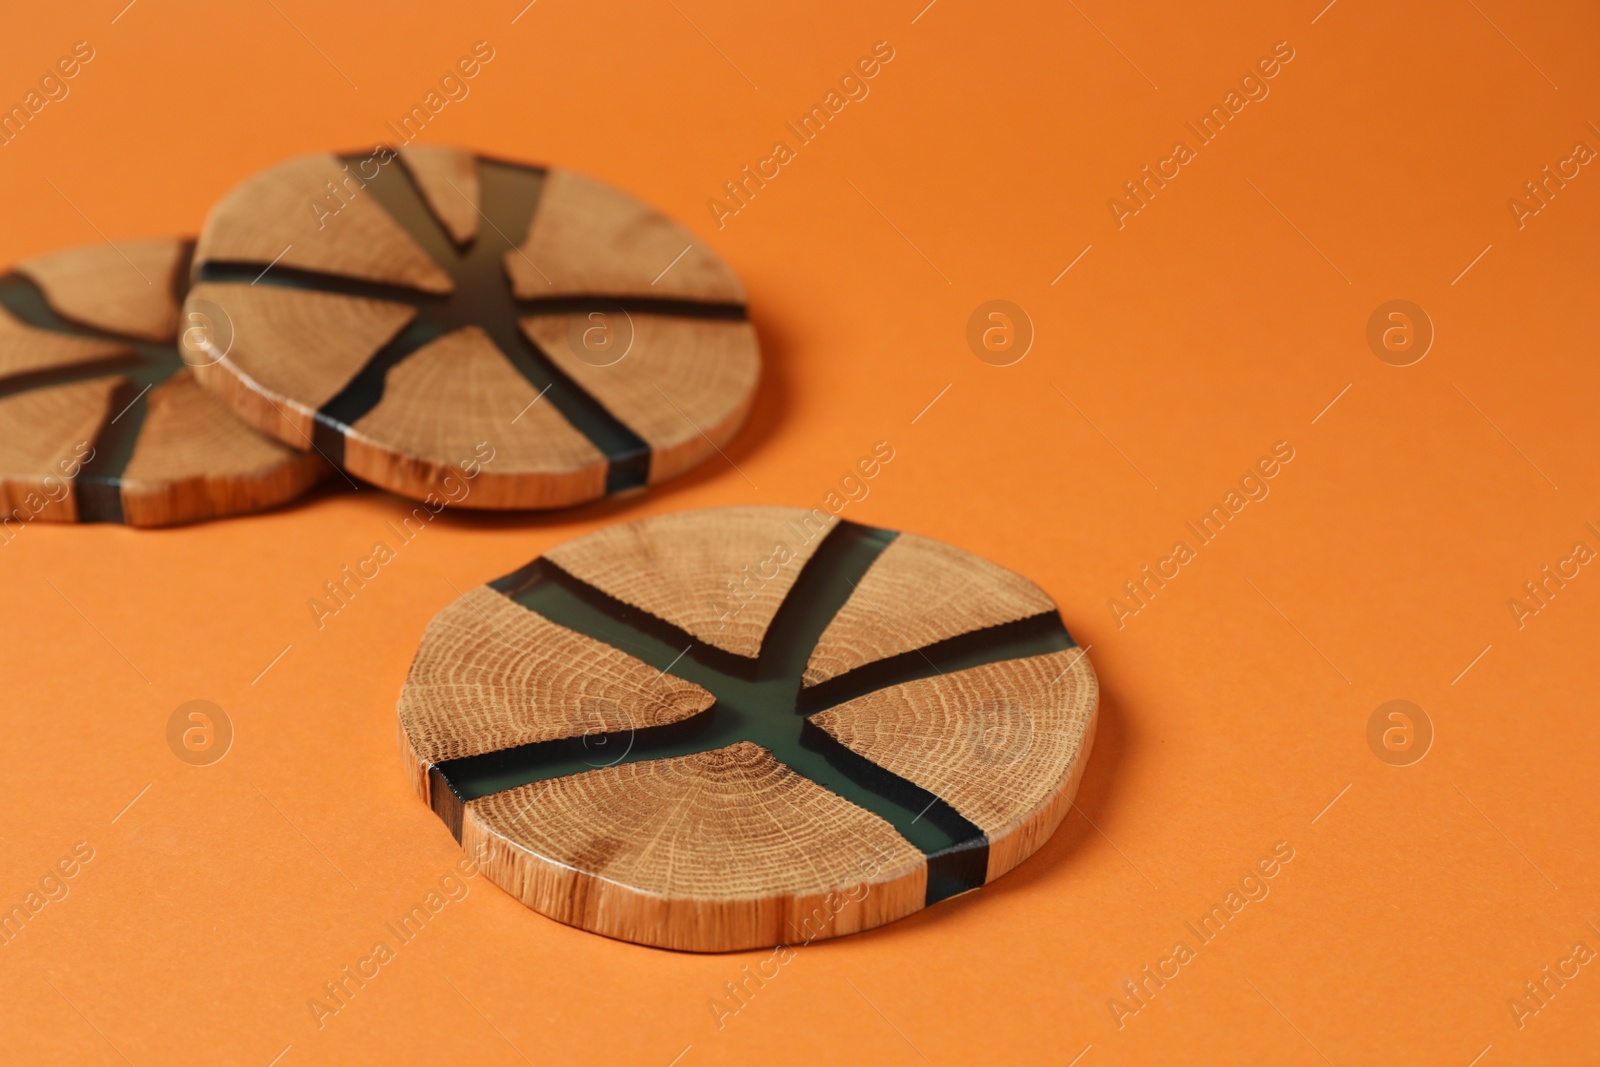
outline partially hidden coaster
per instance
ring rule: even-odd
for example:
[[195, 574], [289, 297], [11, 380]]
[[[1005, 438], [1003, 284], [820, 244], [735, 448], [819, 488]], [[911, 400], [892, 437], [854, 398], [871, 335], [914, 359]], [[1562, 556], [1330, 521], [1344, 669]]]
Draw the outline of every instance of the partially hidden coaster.
[[[198, 240], [190, 305], [220, 308], [231, 325], [233, 345], [200, 379], [247, 420], [296, 448], [316, 449], [354, 475], [415, 499], [447, 492], [458, 507], [503, 509], [565, 506], [672, 478], [713, 455], [736, 433], [750, 408], [761, 365], [738, 278], [686, 230], [633, 198], [575, 172], [503, 162], [440, 146], [346, 155], [310, 155], [275, 166], [238, 186], [214, 208]], [[458, 500], [451, 469], [464, 463], [483, 468]]]
[[291, 500], [332, 470], [319, 458], [290, 449], [250, 428], [197, 384], [179, 344], [179, 316], [192, 242], [176, 239], [152, 239], [76, 249], [35, 257], [0, 276], [0, 521], [9, 524], [34, 520], [119, 522], [137, 526], [160, 526], [258, 510]]
[[1097, 679], [1048, 596], [1025, 578], [947, 544], [797, 509], [738, 507], [679, 513], [611, 527], [562, 545], [448, 605], [429, 624], [399, 699], [400, 742], [413, 786], [490, 879], [545, 916], [612, 937], [666, 948], [713, 951], [792, 944], [873, 928], [992, 881], [1040, 848], [1071, 804], [1090, 749], [1098, 703]]

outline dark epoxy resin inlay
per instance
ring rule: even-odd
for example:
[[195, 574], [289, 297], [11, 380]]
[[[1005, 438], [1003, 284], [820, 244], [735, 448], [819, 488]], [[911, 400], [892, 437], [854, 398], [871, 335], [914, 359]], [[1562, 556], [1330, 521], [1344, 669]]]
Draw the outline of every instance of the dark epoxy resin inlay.
[[801, 691], [803, 670], [824, 630], [895, 533], [840, 521], [805, 564], [768, 629], [757, 659], [734, 655], [699, 642], [679, 628], [609, 596], [541, 557], [490, 586], [553, 622], [616, 648], [654, 667], [707, 689], [716, 697], [711, 709], [676, 723], [531, 744], [443, 762], [431, 768], [435, 808], [460, 839], [461, 804], [495, 792], [617, 764], [690, 755], [749, 740], [768, 749], [784, 766], [884, 819], [928, 857], [927, 904], [983, 885], [987, 870], [988, 837], [943, 799], [852, 751], [808, 719], [810, 715], [869, 692], [951, 670], [1072, 648], [1073, 642], [1055, 612], [973, 633], [858, 669], [811, 690]]
[[[548, 401], [608, 459], [606, 493], [646, 485], [649, 473], [651, 446], [561, 370], [520, 328], [517, 320], [528, 315], [571, 312], [592, 306], [597, 298], [625, 309], [700, 318], [743, 320], [743, 306], [689, 301], [595, 297], [518, 300], [513, 297], [503, 258], [527, 234], [542, 191], [545, 173], [542, 169], [476, 158], [482, 216], [479, 237], [458, 247], [431, 209], [399, 157], [379, 170], [355, 195], [372, 195], [454, 281], [454, 292], [441, 295], [302, 269], [274, 267], [257, 283], [370, 298], [410, 305], [418, 313], [411, 323], [374, 355], [348, 385], [316, 413], [312, 440], [331, 461], [343, 465], [345, 433], [381, 401], [388, 371], [427, 344], [463, 326], [481, 326], [521, 375]], [[251, 283], [261, 274], [262, 264], [213, 261], [200, 265], [201, 280]], [[341, 158], [353, 166], [368, 157], [358, 155]]]
[[[17, 319], [33, 327], [74, 336], [117, 343], [128, 351], [125, 355], [64, 367], [46, 369], [0, 382], [0, 398], [36, 389], [64, 385], [115, 374], [129, 379], [113, 393], [108, 417], [91, 443], [95, 452], [73, 480], [79, 522], [124, 522], [120, 493], [121, 482], [148, 412], [148, 389], [170, 378], [185, 366], [175, 342], [151, 342], [80, 325], [61, 317], [49, 305], [40, 287], [19, 272], [0, 276], [0, 304]], [[181, 308], [185, 293], [188, 263], [182, 262], [173, 277], [174, 297]]]

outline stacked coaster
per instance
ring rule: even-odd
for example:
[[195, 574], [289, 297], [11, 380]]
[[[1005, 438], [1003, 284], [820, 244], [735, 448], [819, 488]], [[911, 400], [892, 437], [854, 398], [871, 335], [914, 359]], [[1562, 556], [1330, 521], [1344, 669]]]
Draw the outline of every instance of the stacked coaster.
[[[398, 702], [401, 746], [411, 784], [490, 878], [535, 910], [578, 927], [642, 944], [707, 952], [800, 943], [876, 927], [988, 883], [1042, 847], [1071, 805], [1092, 741], [1099, 694], [1094, 674], [1049, 597], [1024, 577], [936, 540], [843, 522], [816, 510], [740, 507], [668, 515], [593, 532], [461, 597], [430, 622]], [[511, 509], [563, 507], [669, 480], [722, 451], [749, 413], [761, 364], [740, 281], [685, 230], [634, 199], [578, 174], [432, 147], [291, 159], [244, 182], [214, 207], [197, 240], [134, 241], [37, 257], [0, 276], [0, 533], [34, 518], [160, 526], [253, 511], [290, 501], [335, 468], [430, 506]]]
[[542, 914], [608, 936], [667, 948], [716, 951], [789, 944], [875, 927], [986, 883], [1014, 867], [1048, 840], [1072, 801], [1092, 740], [1098, 692], [1094, 674], [1047, 595], [1020, 575], [940, 542], [780, 508], [727, 508], [668, 515], [606, 529], [565, 544], [444, 608], [426, 631], [398, 703], [401, 745], [412, 784], [489, 878]]
[[197, 243], [190, 307], [220, 308], [232, 325], [234, 343], [225, 357], [197, 373], [248, 422], [298, 450], [314, 448], [352, 474], [414, 499], [445, 494], [459, 464], [483, 466], [461, 507], [544, 508], [569, 505], [672, 478], [717, 452], [744, 422], [759, 375], [758, 349], [738, 279], [684, 229], [632, 198], [573, 172], [492, 160], [449, 148], [417, 147], [355, 156], [311, 155], [276, 166], [235, 188], [212, 212]]
[[[760, 357], [739, 281], [684, 229], [635, 199], [577, 173], [488, 159], [445, 147], [414, 147], [350, 156], [314, 155], [280, 164], [243, 183], [215, 206], [196, 243], [148, 240], [39, 257], [0, 279], [0, 505], [16, 519], [108, 520], [158, 526], [260, 509], [294, 497], [334, 464], [353, 475], [415, 499], [490, 510], [567, 506], [674, 478], [722, 449], [743, 424], [759, 377]], [[184, 354], [176, 346], [182, 304]]]
[[124, 522], [136, 526], [160, 526], [257, 510], [290, 500], [329, 472], [320, 458], [290, 449], [246, 426], [197, 384], [178, 347], [178, 319], [192, 244], [180, 239], [158, 239], [78, 249], [33, 258], [0, 277], [0, 520], [8, 525], [31, 520]]

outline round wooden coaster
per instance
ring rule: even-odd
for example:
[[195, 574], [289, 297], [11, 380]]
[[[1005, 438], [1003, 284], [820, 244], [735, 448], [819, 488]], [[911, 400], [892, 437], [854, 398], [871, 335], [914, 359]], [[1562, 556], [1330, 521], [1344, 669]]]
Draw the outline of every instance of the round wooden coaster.
[[[761, 364], [741, 285], [728, 268], [686, 230], [621, 192], [573, 172], [491, 160], [448, 147], [412, 147], [351, 156], [311, 155], [280, 164], [241, 184], [214, 208], [196, 245], [194, 301], [221, 307], [232, 322], [236, 342], [225, 358], [199, 376], [244, 418], [296, 448], [315, 448], [353, 474], [415, 499], [437, 494], [471, 508], [543, 508], [569, 505], [671, 478], [713, 455], [740, 428], [752, 400]], [[482, 470], [458, 501], [451, 470], [464, 463]]]
[[399, 699], [400, 742], [411, 783], [490, 878], [532, 908], [563, 922], [620, 939], [674, 949], [717, 951], [794, 944], [875, 927], [996, 879], [1043, 845], [1069, 808], [1089, 753], [1098, 703], [1096, 677], [1046, 593], [1011, 571], [935, 540], [833, 520], [818, 510], [740, 507], [673, 514], [608, 528], [560, 546], [511, 574], [471, 591], [433, 618]]
[[77, 249], [39, 256], [0, 276], [0, 528], [12, 535], [30, 520], [119, 522], [137, 526], [161, 526], [257, 510], [288, 501], [332, 471], [320, 458], [289, 449], [238, 421], [222, 403], [199, 387], [178, 344], [179, 311], [193, 242], [177, 239], [155, 239]]

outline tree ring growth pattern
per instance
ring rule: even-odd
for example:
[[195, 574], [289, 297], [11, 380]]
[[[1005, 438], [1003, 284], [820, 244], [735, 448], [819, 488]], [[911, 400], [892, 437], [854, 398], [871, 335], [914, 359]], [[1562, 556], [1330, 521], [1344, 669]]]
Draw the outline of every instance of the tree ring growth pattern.
[[[398, 702], [400, 739], [412, 785], [492, 879], [539, 912], [598, 933], [667, 948], [719, 951], [800, 940], [794, 930], [829, 899], [853, 902], [808, 936], [831, 936], [876, 926], [985, 884], [1021, 862], [1047, 840], [1071, 803], [1091, 745], [1099, 694], [1092, 669], [1048, 596], [1025, 578], [946, 544], [794, 509], [741, 507], [673, 514], [601, 530], [563, 545], [454, 602], [430, 622]], [[768, 568], [734, 613], [724, 589], [762, 559], [782, 561]]]
[[351, 156], [312, 155], [280, 164], [241, 184], [213, 209], [196, 246], [193, 298], [223, 307], [235, 327], [235, 347], [200, 378], [248, 421], [297, 449], [316, 449], [354, 475], [416, 499], [441, 490], [453, 467], [488, 441], [495, 453], [459, 507], [540, 508], [569, 505], [671, 478], [717, 453], [743, 425], [761, 367], [742, 287], [729, 269], [682, 228], [635, 199], [574, 172], [522, 165], [440, 147], [410, 147]]
[[179, 319], [192, 243], [175, 237], [78, 248], [34, 257], [0, 277], [0, 515], [4, 522], [39, 520], [116, 522], [139, 526], [161, 526], [258, 510], [291, 500], [331, 471], [321, 459], [286, 447], [235, 418], [225, 405], [199, 387], [187, 362], [209, 360], [203, 348], [179, 350]]

